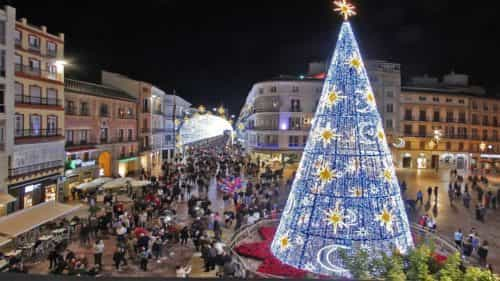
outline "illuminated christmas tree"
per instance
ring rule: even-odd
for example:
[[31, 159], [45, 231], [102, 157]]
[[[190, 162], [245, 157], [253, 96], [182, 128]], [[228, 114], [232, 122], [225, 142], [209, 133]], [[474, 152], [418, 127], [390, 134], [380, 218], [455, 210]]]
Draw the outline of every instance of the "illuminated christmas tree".
[[298, 268], [324, 275], [349, 276], [349, 272], [344, 267], [339, 252], [340, 248], [349, 255], [353, 255], [361, 248], [373, 255], [378, 255], [382, 252], [391, 254], [394, 249], [404, 253], [413, 247], [408, 221], [386, 138], [370, 83], [353, 33], [347, 17], [355, 15], [354, 6], [343, 1], [334, 2], [345, 19], [341, 28], [337, 43], [324, 85], [311, 130], [285, 209], [271, 247], [273, 254], [283, 262]]

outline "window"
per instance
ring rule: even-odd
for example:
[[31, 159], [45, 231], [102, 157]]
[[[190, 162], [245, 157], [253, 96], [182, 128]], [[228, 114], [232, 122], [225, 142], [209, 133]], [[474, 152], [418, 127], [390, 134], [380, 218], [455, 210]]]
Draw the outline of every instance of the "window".
[[289, 146], [291, 147], [295, 147], [299, 145], [299, 136], [289, 136]]
[[465, 100], [463, 99], [459, 99], [458, 102], [460, 104], [465, 104]]
[[317, 93], [321, 93], [322, 92], [322, 88], [316, 88], [315, 91]]
[[492, 133], [492, 140], [494, 141], [498, 141], [498, 132], [497, 130], [493, 130]]
[[84, 116], [89, 116], [89, 107], [87, 102], [81, 102], [80, 107], [80, 112], [81, 110], [80, 114]]
[[87, 144], [88, 140], [88, 130], [82, 130], [80, 136], [80, 144]]
[[29, 99], [31, 104], [41, 104], [41, 93], [42, 91], [40, 86], [34, 85], [30, 85], [29, 89], [30, 95]]
[[452, 103], [453, 101], [453, 99], [451, 98], [446, 98], [446, 102], [448, 103]]
[[483, 140], [487, 140], [488, 138], [488, 130], [484, 129], [482, 132]]
[[57, 55], [57, 44], [51, 41], [47, 41], [47, 55], [54, 57]]
[[410, 109], [405, 109], [405, 120], [412, 120], [412, 110]]
[[70, 145], [72, 145], [74, 142], [74, 131], [72, 130], [66, 130], [66, 134], [65, 135], [66, 139], [66, 143]]
[[484, 115], [483, 118], [483, 123], [482, 121], [483, 125], [484, 126], [488, 126], [489, 124], [488, 116], [486, 115]]
[[30, 71], [36, 72], [40, 71], [40, 61], [36, 59], [30, 58], [29, 61], [29, 67]]
[[149, 102], [147, 98], [144, 98], [143, 101], [143, 112], [145, 113], [149, 112]]
[[433, 116], [433, 122], [440, 122], [440, 112], [438, 111], [434, 111]]
[[299, 87], [297, 86], [293, 86], [292, 89], [293, 94], [294, 93], [298, 93], [299, 91]]
[[494, 104], [493, 107], [493, 111], [496, 112], [498, 111], [498, 104]]
[[391, 98], [395, 97], [394, 96], [394, 94], [393, 90], [386, 90], [385, 93], [386, 97]]
[[478, 139], [479, 137], [478, 133], [478, 129], [477, 128], [473, 128], [472, 131], [472, 138], [474, 139]]
[[458, 150], [460, 151], [464, 151], [464, 143], [460, 142], [459, 141]]
[[4, 77], [5, 75], [5, 59], [6, 55], [5, 50], [0, 50], [0, 76]]
[[20, 45], [22, 41], [22, 33], [21, 31], [16, 29], [14, 32], [14, 36], [15, 42], [16, 45]]
[[127, 116], [130, 117], [128, 118], [133, 117], [133, 109], [132, 108], [128, 108], [127, 111]]
[[419, 133], [420, 138], [421, 137], [425, 137], [426, 135], [426, 126], [424, 125], [419, 125], [418, 129]]
[[410, 136], [412, 135], [412, 125], [404, 125], [404, 134]]
[[477, 125], [479, 124], [479, 119], [477, 114], [472, 114], [472, 124]]
[[478, 105], [476, 101], [472, 101], [472, 109], [477, 110], [478, 109]]
[[30, 49], [35, 49], [39, 50], [40, 48], [40, 38], [36, 36], [32, 35], [29, 35], [28, 37], [28, 41]]
[[259, 94], [263, 94], [264, 93], [264, 89], [263, 88], [259, 88], [258, 90]]
[[425, 101], [428, 99], [424, 96], [419, 96], [419, 101]]
[[57, 71], [57, 67], [56, 65], [51, 63], [47, 63], [46, 65], [47, 73], [48, 78], [51, 79], [56, 80], [58, 78]]
[[5, 21], [1, 20], [0, 23], [0, 43], [5, 44], [5, 38], [6, 28]]
[[433, 102], [439, 102], [440, 101], [439, 97], [433, 97]]
[[132, 129], [128, 129], [128, 141], [132, 141], [133, 139], [133, 130]]
[[47, 88], [47, 104], [50, 105], [56, 105], [58, 104], [57, 99], [57, 89], [51, 88]]
[[426, 111], [424, 110], [420, 110], [419, 113], [419, 121], [426, 121]]
[[451, 142], [446, 142], [446, 150], [451, 150], [451, 146], [452, 146]]
[[15, 136], [18, 137], [22, 137], [24, 134], [24, 115], [22, 114], [16, 113], [15, 118]]
[[446, 114], [446, 122], [454, 122], [454, 113], [452, 111], [448, 111]]
[[464, 112], [459, 112], [459, 122], [461, 123], [465, 123], [466, 121], [466, 113]]
[[30, 135], [33, 136], [37, 136], [41, 135], [42, 123], [42, 119], [40, 115], [36, 114], [31, 114], [30, 117]]
[[387, 119], [386, 122], [386, 129], [392, 129], [393, 127], [393, 120], [391, 119]]
[[101, 143], [106, 142], [107, 142], [108, 136], [108, 128], [103, 127], [102, 129], [101, 127], [100, 133], [100, 137]]
[[274, 86], [270, 88], [270, 92], [272, 93], [276, 93], [277, 92], [277, 88]]
[[386, 112], [389, 113], [393, 113], [394, 110], [393, 105], [394, 104], [387, 104], [386, 107]]
[[118, 108], [118, 116], [119, 118], [124, 119], [125, 117], [125, 110], [122, 108]]
[[5, 129], [4, 127], [0, 127], [0, 144], [4, 144], [5, 140]]
[[5, 112], [5, 86], [4, 84], [0, 84], [0, 112], [3, 113]]
[[103, 117], [108, 117], [109, 115], [108, 109], [108, 105], [106, 104], [101, 104], [100, 107], [100, 116]]
[[57, 135], [58, 121], [57, 116], [52, 115], [48, 115], [50, 116], [47, 116], [47, 135]]
[[23, 84], [18, 82], [15, 82], [15, 101], [17, 102], [21, 102], [23, 101], [24, 89]]
[[308, 136], [306, 135], [304, 136], [303, 137], [303, 146], [305, 146], [307, 144], [307, 140]]
[[291, 110], [289, 111], [294, 112], [300, 112], [301, 110], [300, 104], [300, 100], [296, 99], [292, 99], [291, 102]]
[[492, 125], [494, 126], [498, 126], [498, 121], [497, 116], [493, 116], [492, 124], [493, 123]]
[[483, 105], [483, 109], [484, 111], [488, 111], [489, 109], [489, 107], [487, 103], [484, 103]]

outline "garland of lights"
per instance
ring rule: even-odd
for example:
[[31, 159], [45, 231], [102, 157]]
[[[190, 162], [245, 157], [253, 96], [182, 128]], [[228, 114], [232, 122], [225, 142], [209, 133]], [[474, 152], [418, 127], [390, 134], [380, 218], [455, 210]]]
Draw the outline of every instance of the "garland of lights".
[[323, 89], [322, 95], [312, 124], [312, 128], [286, 205], [277, 231], [271, 247], [273, 254], [283, 262], [298, 268], [324, 275], [347, 276], [351, 275], [344, 267], [338, 250], [342, 249], [352, 256], [359, 249], [365, 249], [371, 255], [377, 255], [383, 252], [390, 254], [394, 249], [404, 253], [413, 247], [408, 221], [387, 142], [369, 80], [353, 33], [348, 18], [355, 14], [354, 7], [344, 0], [335, 2], [337, 9], [346, 20], [342, 25], [337, 44]]

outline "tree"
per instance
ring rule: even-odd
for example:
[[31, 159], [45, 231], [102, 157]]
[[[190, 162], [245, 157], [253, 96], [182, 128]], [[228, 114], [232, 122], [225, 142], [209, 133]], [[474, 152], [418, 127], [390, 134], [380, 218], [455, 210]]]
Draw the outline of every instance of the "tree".
[[[347, 21], [342, 24], [337, 43], [323, 87], [322, 94], [312, 124], [308, 140], [293, 183], [292, 188], [271, 248], [274, 255], [281, 261], [294, 267], [324, 275], [341, 276], [351, 276], [349, 270], [342, 266], [343, 260], [339, 253], [342, 249], [347, 256], [355, 257], [361, 248], [370, 257], [378, 256], [382, 251], [390, 255], [395, 249], [404, 254], [413, 247], [408, 221], [381, 119], [376, 106], [375, 99], [351, 25]], [[353, 9], [344, 2], [336, 3], [345, 10]]]
[[355, 255], [348, 255], [346, 249], [339, 250], [339, 254], [343, 261], [345, 268], [348, 269], [354, 279], [359, 280], [368, 280], [373, 278], [371, 273], [372, 259], [365, 250], [359, 249]]
[[467, 269], [463, 280], [466, 281], [496, 281], [500, 280], [498, 277], [493, 274], [488, 270], [483, 269], [476, 267], [469, 267]]
[[457, 252], [453, 254], [448, 256], [446, 261], [443, 267], [438, 271], [437, 276], [439, 281], [452, 281], [463, 280], [463, 273], [460, 269], [461, 259], [460, 254], [461, 253]]
[[409, 264], [406, 276], [407, 276], [408, 280], [417, 281], [433, 281], [434, 279], [429, 269], [429, 263], [431, 258], [431, 250], [425, 245], [423, 245], [411, 251], [408, 257]]

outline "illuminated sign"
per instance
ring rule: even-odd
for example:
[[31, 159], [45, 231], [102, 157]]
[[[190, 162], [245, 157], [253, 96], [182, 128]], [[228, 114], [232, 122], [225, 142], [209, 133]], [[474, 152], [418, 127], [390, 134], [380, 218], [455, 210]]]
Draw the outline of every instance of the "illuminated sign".
[[24, 188], [25, 193], [27, 193], [32, 192], [32, 191], [41, 187], [41, 186], [40, 182], [39, 184], [29, 185], [25, 186], [25, 190]]

